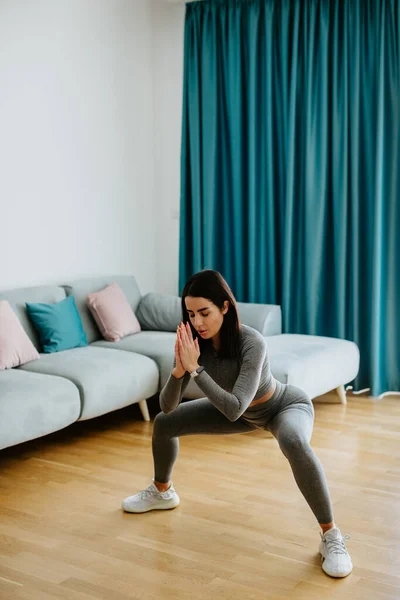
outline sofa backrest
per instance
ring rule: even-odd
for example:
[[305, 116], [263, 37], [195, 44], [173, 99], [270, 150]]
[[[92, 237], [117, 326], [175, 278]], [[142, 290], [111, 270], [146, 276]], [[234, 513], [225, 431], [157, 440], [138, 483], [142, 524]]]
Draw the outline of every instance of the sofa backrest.
[[[181, 308], [181, 298], [177, 296], [159, 294], [155, 293], [148, 293], [142, 297], [136, 312], [137, 317], [143, 330], [175, 331], [180, 322], [182, 317]], [[277, 305], [273, 305], [237, 302], [240, 321], [243, 323], [255, 329], [265, 336], [278, 335], [282, 332], [282, 325], [281, 308]]]
[[13, 309], [27, 334], [38, 351], [41, 351], [38, 335], [27, 314], [26, 307], [26, 303], [46, 303], [44, 304], [56, 303], [66, 298], [65, 290], [59, 286], [37, 286], [35, 287], [22, 288], [0, 292], [0, 300], [7, 300]]
[[83, 327], [89, 344], [102, 338], [101, 334], [86, 304], [87, 296], [91, 293], [99, 291], [114, 282], [118, 284], [126, 297], [134, 312], [136, 312], [141, 296], [137, 282], [133, 276], [123, 275], [110, 276], [86, 278], [73, 281], [67, 284], [63, 285], [67, 296], [73, 295], [82, 320]]
[[[83, 325], [89, 344], [103, 338], [87, 306], [86, 301], [88, 294], [101, 290], [115, 281], [121, 288], [136, 315], [143, 330], [168, 331], [174, 332], [181, 321], [181, 298], [177, 296], [149, 293], [142, 297], [136, 280], [133, 276], [123, 275], [113, 276], [88, 278], [76, 280], [62, 286], [41, 286], [22, 288], [0, 292], [0, 300], [7, 300], [17, 315], [23, 327], [36, 348], [41, 351], [39, 340], [38, 336], [27, 314], [26, 307], [26, 302], [34, 303], [39, 302], [48, 304], [60, 301], [73, 294]], [[282, 333], [281, 306], [275, 305], [244, 303], [238, 302], [238, 308], [240, 319], [244, 324], [252, 327], [265, 336], [278, 335]]]

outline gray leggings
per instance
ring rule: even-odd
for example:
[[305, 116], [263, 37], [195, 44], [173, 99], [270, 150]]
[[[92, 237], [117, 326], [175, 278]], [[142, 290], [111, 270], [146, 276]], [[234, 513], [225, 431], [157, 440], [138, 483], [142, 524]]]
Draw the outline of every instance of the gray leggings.
[[298, 388], [277, 382], [277, 387], [273, 395], [267, 402], [249, 408], [240, 419], [234, 422], [230, 421], [206, 398], [186, 402], [181, 404], [170, 414], [159, 413], [155, 418], [152, 442], [154, 465], [154, 478], [157, 482], [165, 483], [170, 481], [173, 467], [178, 455], [180, 436], [199, 434], [232, 434], [247, 433], [261, 428], [270, 431], [277, 440], [282, 451], [289, 462], [297, 484], [315, 516], [320, 524], [326, 524], [333, 521], [333, 512], [327, 484], [322, 466], [309, 444], [313, 430], [314, 412], [312, 403], [305, 393]]

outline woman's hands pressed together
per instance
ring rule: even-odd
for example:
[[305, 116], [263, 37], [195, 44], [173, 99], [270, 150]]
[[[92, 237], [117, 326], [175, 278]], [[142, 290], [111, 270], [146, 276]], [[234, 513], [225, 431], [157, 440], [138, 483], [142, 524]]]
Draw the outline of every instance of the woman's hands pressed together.
[[175, 345], [175, 357], [176, 365], [172, 372], [173, 376], [179, 378], [183, 377], [185, 371], [191, 372], [198, 368], [198, 359], [200, 355], [199, 343], [197, 337], [194, 341], [190, 326], [188, 322], [185, 325], [181, 322], [177, 329], [177, 337]]

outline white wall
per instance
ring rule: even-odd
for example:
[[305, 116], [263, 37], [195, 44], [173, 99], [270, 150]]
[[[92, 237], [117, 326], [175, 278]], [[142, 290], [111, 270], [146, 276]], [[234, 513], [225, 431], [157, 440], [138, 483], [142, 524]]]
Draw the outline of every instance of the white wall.
[[153, 0], [152, 28], [153, 32], [153, 71], [154, 93], [155, 189], [157, 220], [157, 291], [176, 295], [178, 291], [178, 273], [180, 183], [180, 162], [182, 103], [184, 19], [185, 9], [184, 4], [162, 2], [161, 0]]
[[[135, 273], [143, 292], [156, 288], [156, 238], [154, 181], [155, 167], [153, 137], [151, 1], [145, 0], [0, 0], [0, 289], [42, 283], [63, 282], [75, 277], [112, 273]], [[161, 177], [157, 180], [158, 198], [169, 167], [161, 165]], [[169, 142], [163, 140], [157, 161], [168, 160], [165, 149]], [[170, 185], [167, 196], [176, 194], [174, 185]], [[165, 116], [163, 112], [158, 126], [165, 127]], [[172, 100], [166, 91], [167, 110]]]

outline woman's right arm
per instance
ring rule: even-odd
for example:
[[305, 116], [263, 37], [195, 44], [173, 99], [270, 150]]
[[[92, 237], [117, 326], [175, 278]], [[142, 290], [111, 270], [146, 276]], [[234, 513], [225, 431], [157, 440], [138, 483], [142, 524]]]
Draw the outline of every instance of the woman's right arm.
[[174, 353], [174, 362], [172, 372], [164, 387], [160, 393], [160, 406], [162, 411], [166, 414], [177, 408], [181, 401], [183, 393], [188, 384], [190, 377], [189, 373], [186, 372], [180, 360], [178, 340], [180, 335], [178, 326], [177, 331], [177, 338], [175, 342]]
[[162, 411], [166, 414], [171, 412], [178, 407], [181, 401], [183, 393], [187, 386], [190, 378], [189, 372], [185, 372], [183, 376], [179, 378], [174, 376], [175, 366], [165, 385], [160, 393], [160, 406]]

